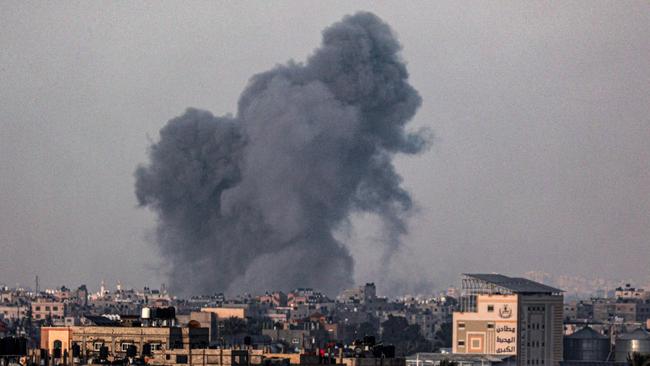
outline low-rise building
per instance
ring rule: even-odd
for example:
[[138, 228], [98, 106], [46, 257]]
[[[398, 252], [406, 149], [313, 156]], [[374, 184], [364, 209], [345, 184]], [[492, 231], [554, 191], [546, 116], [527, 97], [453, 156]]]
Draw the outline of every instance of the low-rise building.
[[207, 347], [209, 341], [208, 328], [176, 327], [135, 327], [113, 326], [74, 326], [70, 327], [41, 327], [41, 333], [40, 348], [48, 350], [51, 355], [54, 348], [59, 348], [63, 351], [71, 352], [73, 344], [79, 345], [82, 359], [98, 358], [101, 347], [107, 347], [108, 354], [114, 358], [125, 358], [128, 346], [135, 346], [137, 354], [141, 354], [146, 343], [154, 351], [160, 351], [168, 349], [196, 348]]

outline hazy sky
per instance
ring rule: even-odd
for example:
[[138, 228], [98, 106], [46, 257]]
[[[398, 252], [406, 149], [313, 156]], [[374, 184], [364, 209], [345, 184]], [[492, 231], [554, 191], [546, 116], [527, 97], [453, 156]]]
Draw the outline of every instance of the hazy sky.
[[522, 2], [305, 2], [37, 2], [2, 1], [0, 9], [0, 283], [31, 285], [37, 273], [45, 285], [86, 283], [95, 289], [101, 280], [139, 286], [164, 283], [165, 266], [149, 239], [155, 224], [153, 213], [136, 207], [133, 172], [138, 163], [146, 162], [146, 149], [165, 123], [190, 106], [207, 109], [218, 115], [235, 112], [237, 99], [251, 75], [291, 59], [302, 61], [320, 43], [321, 29], [357, 10], [370, 10], [388, 22], [399, 36], [413, 83], [424, 101], [411, 127], [429, 126], [437, 137], [431, 149], [422, 155], [397, 159], [397, 166], [420, 208], [411, 221], [411, 232], [403, 248], [388, 269], [380, 263], [381, 254], [369, 250], [378, 233], [371, 217], [357, 217], [348, 242], [356, 261], [356, 280], [366, 282], [387, 269], [392, 277], [445, 288], [462, 272], [483, 271], [516, 274], [530, 270], [649, 281], [650, 273], [650, 3], [644, 1]]

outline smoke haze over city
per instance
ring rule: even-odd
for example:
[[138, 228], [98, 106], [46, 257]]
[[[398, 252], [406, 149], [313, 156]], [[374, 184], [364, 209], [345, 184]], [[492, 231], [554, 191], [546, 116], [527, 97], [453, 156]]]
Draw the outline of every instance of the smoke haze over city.
[[[0, 282], [31, 286], [38, 273], [44, 286], [83, 281], [94, 287], [102, 280], [138, 286], [168, 282], [169, 275], [200, 291], [237, 286], [268, 287], [285, 277], [288, 287], [301, 283], [300, 270], [280, 274], [265, 266], [267, 260], [281, 267], [299, 258], [332, 276], [309, 275], [305, 284], [330, 290], [375, 280], [380, 294], [441, 289], [456, 281], [459, 272], [504, 272], [518, 275], [531, 271], [650, 282], [648, 259], [650, 231], [650, 46], [650, 4], [645, 2], [499, 3], [296, 2], [268, 3], [159, 3], [35, 3], [10, 1], [0, 4], [0, 81]], [[354, 69], [340, 73], [337, 52], [356, 57], [365, 49], [335, 45], [339, 37], [357, 39], [359, 32], [379, 37], [367, 44], [381, 56], [349, 65], [376, 65], [370, 72]], [[395, 95], [381, 95], [339, 75], [364, 75], [363, 81], [381, 79]], [[249, 244], [230, 245], [234, 252], [213, 256], [209, 244], [223, 235]], [[192, 163], [208, 165], [210, 176], [195, 175]], [[422, 128], [433, 131], [430, 148], [424, 149], [425, 135], [416, 134]], [[220, 202], [223, 218], [207, 202]], [[245, 228], [227, 225], [227, 220], [253, 225]], [[296, 127], [311, 119], [318, 122], [303, 130]], [[195, 158], [183, 159], [174, 150], [181, 149]], [[271, 239], [263, 245], [255, 239], [268, 234]], [[174, 182], [177, 188], [159, 186], [162, 181]], [[322, 135], [323, 144], [305, 144]], [[376, 14], [353, 17], [360, 10]], [[161, 180], [166, 173], [180, 180]], [[203, 176], [205, 185], [192, 186]], [[343, 151], [354, 160], [334, 154]], [[250, 238], [231, 230], [244, 230]]]

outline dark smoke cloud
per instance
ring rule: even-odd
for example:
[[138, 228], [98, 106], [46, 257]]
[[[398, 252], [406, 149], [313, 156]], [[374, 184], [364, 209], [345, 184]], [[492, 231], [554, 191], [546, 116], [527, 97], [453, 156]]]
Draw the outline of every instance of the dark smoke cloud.
[[349, 223], [350, 213], [363, 211], [378, 215], [384, 224], [384, 244], [377, 249], [391, 253], [407, 230], [405, 219], [412, 205], [410, 194], [401, 187], [401, 178], [394, 169], [392, 158], [395, 153], [415, 154], [426, 147], [428, 139], [425, 132], [407, 133], [404, 128], [422, 102], [418, 93], [408, 82], [408, 73], [399, 55], [400, 46], [387, 24], [368, 12], [346, 17], [324, 31], [322, 44], [304, 64], [292, 62], [253, 76], [240, 98], [236, 117], [215, 117], [209, 112], [189, 109], [181, 116], [170, 121], [160, 132], [160, 141], [151, 147], [149, 164], [136, 170], [136, 194], [140, 204], [154, 210], [158, 216], [157, 242], [164, 257], [169, 261], [172, 287], [196, 292], [286, 289], [301, 286], [311, 286], [334, 294], [352, 281], [353, 261], [345, 246], [332, 236], [340, 226]]

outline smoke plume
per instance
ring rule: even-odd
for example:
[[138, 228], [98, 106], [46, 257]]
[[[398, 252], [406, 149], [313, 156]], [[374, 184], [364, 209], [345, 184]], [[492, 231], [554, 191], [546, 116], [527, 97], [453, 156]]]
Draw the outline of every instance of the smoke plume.
[[191, 109], [170, 121], [160, 132], [160, 140], [149, 148], [150, 162], [136, 169], [136, 194], [140, 205], [150, 207], [158, 216], [156, 241], [163, 256], [169, 262], [172, 288], [194, 293], [315, 287], [333, 295], [352, 282], [353, 260], [344, 245], [332, 236], [342, 224], [348, 224], [351, 213], [364, 211], [378, 215], [383, 223], [385, 243], [378, 243], [378, 249], [390, 253], [406, 232], [405, 218], [412, 205], [411, 196], [401, 186], [401, 179], [391, 161], [395, 153], [415, 154], [426, 147], [428, 139], [424, 132], [408, 133], [404, 128], [422, 102], [418, 93], [408, 82], [408, 73], [399, 55], [400, 45], [388, 25], [371, 13], [357, 13], [323, 30], [322, 45], [303, 63], [292, 62], [253, 76], [240, 98], [236, 117], [217, 117], [206, 111]]

